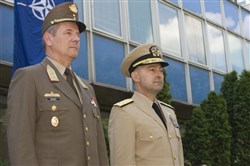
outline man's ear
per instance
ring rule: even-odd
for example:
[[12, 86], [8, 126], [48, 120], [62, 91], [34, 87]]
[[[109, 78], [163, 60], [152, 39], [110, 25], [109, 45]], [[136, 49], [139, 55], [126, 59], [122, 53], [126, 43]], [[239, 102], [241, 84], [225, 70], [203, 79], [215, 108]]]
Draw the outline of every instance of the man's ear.
[[134, 71], [131, 73], [131, 77], [134, 82], [138, 82], [139, 80], [139, 75], [138, 71]]
[[46, 32], [45, 33], [43, 37], [45, 45], [50, 46], [52, 45], [52, 41], [53, 37], [50, 33]]

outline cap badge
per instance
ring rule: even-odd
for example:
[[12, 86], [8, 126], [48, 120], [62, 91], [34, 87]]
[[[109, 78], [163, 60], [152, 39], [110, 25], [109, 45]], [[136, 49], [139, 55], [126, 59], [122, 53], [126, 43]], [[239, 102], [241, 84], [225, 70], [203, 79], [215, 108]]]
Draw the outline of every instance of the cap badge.
[[149, 50], [153, 56], [157, 57], [161, 57], [160, 51], [158, 47], [157, 46], [153, 46], [149, 48]]
[[73, 13], [77, 13], [77, 6], [75, 4], [71, 4], [69, 7], [70, 9]]

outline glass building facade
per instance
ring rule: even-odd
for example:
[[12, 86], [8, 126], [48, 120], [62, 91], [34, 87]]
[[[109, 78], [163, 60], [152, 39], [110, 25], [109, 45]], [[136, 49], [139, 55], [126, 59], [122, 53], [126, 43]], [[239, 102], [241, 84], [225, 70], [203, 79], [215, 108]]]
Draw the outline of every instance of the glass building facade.
[[[74, 61], [73, 68], [78, 74], [93, 84], [105, 88], [118, 90], [125, 93], [133, 91], [133, 85], [131, 80], [123, 76], [120, 71], [120, 66], [123, 59], [129, 52], [137, 46], [144, 43], [155, 43], [161, 46], [164, 53], [164, 57], [169, 64], [166, 70], [171, 93], [175, 102], [195, 106], [205, 99], [210, 91], [215, 91], [220, 93], [220, 88], [225, 74], [235, 70], [239, 74], [245, 69], [250, 71], [250, 12], [246, 9], [229, 0], [145, 0], [141, 1], [135, 0], [91, 0], [87, 1], [75, 0], [79, 7], [80, 18], [86, 24], [87, 28], [85, 32], [81, 34], [81, 48], [77, 60]], [[13, 0], [0, 0], [0, 97], [1, 101], [0, 114], [0, 124], [3, 125], [6, 106], [6, 99], [8, 86], [3, 81], [5, 77], [11, 77], [10, 74], [6, 74], [5, 69], [11, 68], [13, 60], [14, 36], [14, 13]], [[107, 94], [105, 98], [115, 98], [116, 96]]]

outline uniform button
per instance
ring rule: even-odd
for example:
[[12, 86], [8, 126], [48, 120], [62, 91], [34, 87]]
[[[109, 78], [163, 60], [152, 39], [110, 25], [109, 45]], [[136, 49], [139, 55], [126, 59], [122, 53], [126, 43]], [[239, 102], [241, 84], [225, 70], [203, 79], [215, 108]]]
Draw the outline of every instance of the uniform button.
[[169, 135], [169, 139], [173, 138], [171, 137], [173, 136]]
[[87, 158], [87, 160], [90, 160], [91, 159], [89, 155]]
[[85, 127], [85, 131], [88, 131], [88, 127]]
[[83, 118], [87, 118], [86, 113], [85, 115], [84, 113]]
[[174, 155], [174, 160], [176, 160], [176, 155]]
[[101, 117], [98, 115], [97, 118], [98, 119]]
[[57, 106], [55, 105], [54, 104], [51, 108], [52, 111], [56, 111], [57, 110]]
[[151, 136], [149, 136], [150, 139], [154, 139], [153, 138], [152, 134]]
[[86, 141], [86, 145], [89, 146], [90, 146], [90, 142], [88, 141]]

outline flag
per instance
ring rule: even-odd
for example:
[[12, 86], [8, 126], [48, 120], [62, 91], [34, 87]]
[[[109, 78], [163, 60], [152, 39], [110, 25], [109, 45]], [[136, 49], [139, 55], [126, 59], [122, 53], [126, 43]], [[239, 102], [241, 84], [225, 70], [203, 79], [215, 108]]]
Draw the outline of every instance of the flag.
[[13, 69], [12, 74], [19, 68], [39, 63], [43, 59], [45, 55], [42, 42], [42, 24], [45, 17], [52, 8], [57, 5], [63, 2], [71, 1], [73, 0], [14, 0], [14, 15], [15, 19], [14, 26], [14, 46], [13, 65]]

